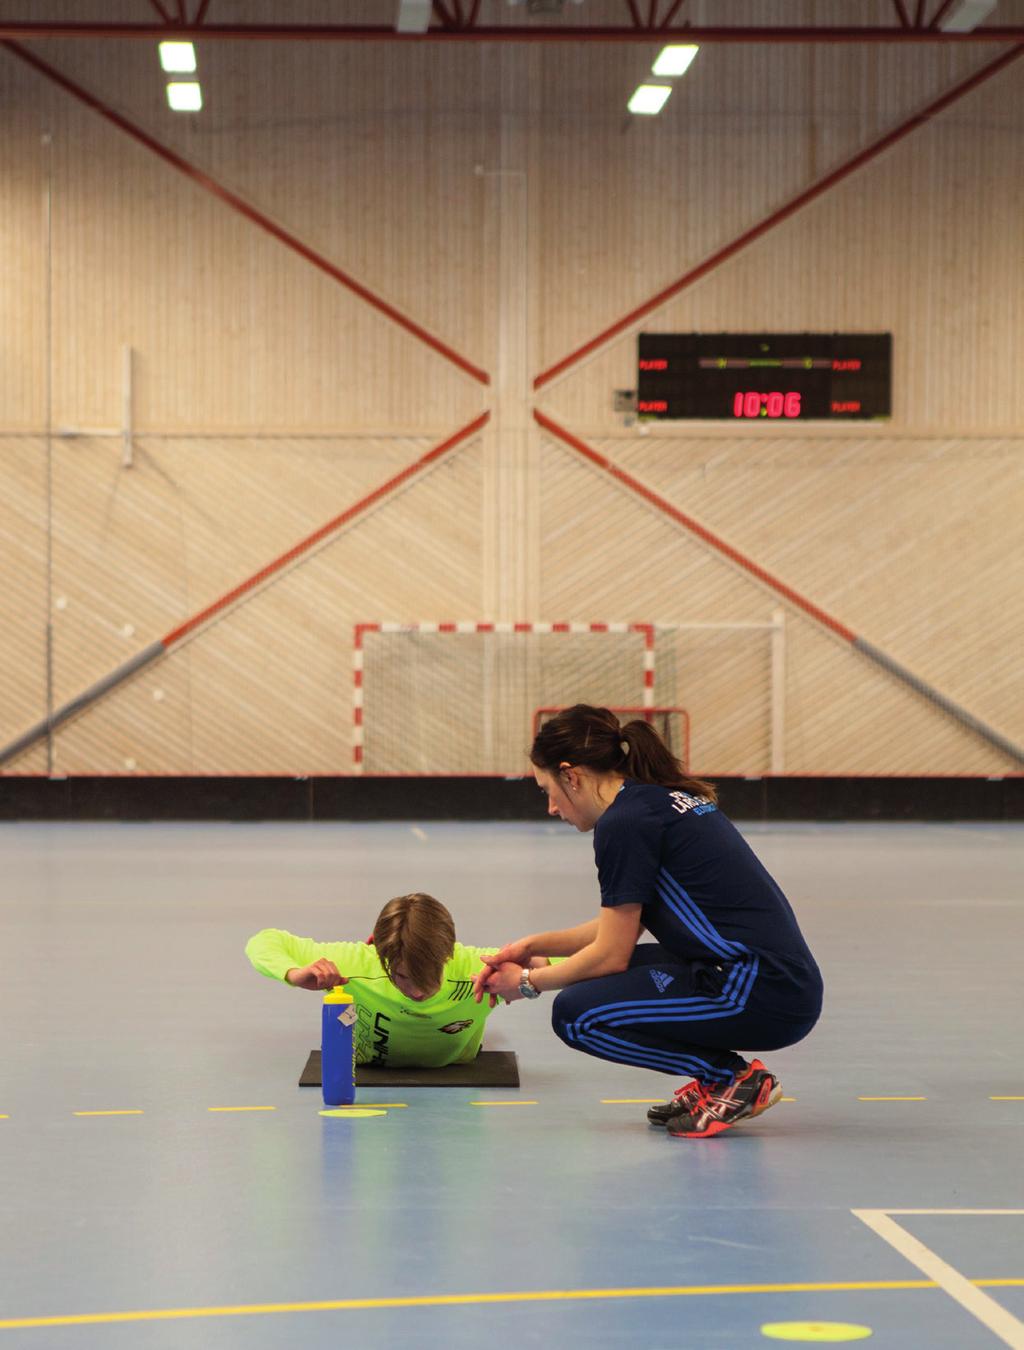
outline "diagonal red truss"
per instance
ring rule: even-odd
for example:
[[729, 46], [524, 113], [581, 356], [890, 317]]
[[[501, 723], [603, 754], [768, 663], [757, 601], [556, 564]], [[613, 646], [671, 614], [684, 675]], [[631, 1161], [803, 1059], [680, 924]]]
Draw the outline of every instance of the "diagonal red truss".
[[536, 376], [533, 383], [535, 390], [541, 389], [704, 277], [810, 203], [917, 129], [923, 124], [1018, 59], [1024, 52], [1024, 43], [1006, 51], [840, 166], [820, 179], [659, 292], [618, 320], [589, 341]]
[[468, 360], [343, 271], [232, 191], [145, 132], [27, 49], [14, 42], [3, 41], [4, 47], [144, 146], [195, 183], [255, 224], [400, 327], [484, 386], [491, 382], [488, 373]]
[[[581, 348], [535, 378], [533, 387], [538, 390], [729, 258], [1016, 60], [1024, 51], [1023, 42], [1010, 49], [777, 210]], [[7, 49], [217, 197], [275, 237], [479, 382], [489, 385], [491, 377], [403, 315], [226, 188], [131, 123], [35, 55], [11, 41], [2, 42]], [[844, 640], [864, 650], [870, 646], [839, 621], [608, 459], [536, 408], [532, 414], [539, 426], [712, 548]], [[419, 472], [482, 429], [491, 415], [486, 412], [211, 604], [160, 639], [156, 652], [180, 641]], [[478, 0], [467, 18], [458, 4], [455, 22], [471, 30], [477, 18]], [[202, 0], [196, 22], [202, 22], [209, 0]], [[657, 18], [657, 5], [651, 1], [651, 23]], [[640, 21], [634, 0], [628, 0], [635, 18]], [[663, 22], [668, 23], [680, 5], [676, 4]], [[156, 9], [164, 13], [160, 0], [150, 0]], [[446, 14], [442, 0], [435, 0], [435, 7]], [[882, 664], [895, 669], [888, 657]]]

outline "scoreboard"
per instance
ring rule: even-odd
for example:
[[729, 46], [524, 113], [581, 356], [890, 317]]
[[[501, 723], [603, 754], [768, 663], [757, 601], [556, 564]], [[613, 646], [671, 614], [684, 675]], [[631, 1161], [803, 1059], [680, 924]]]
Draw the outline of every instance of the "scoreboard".
[[730, 333], [642, 334], [638, 338], [637, 416], [645, 420], [859, 420], [890, 417], [892, 334], [741, 334]]

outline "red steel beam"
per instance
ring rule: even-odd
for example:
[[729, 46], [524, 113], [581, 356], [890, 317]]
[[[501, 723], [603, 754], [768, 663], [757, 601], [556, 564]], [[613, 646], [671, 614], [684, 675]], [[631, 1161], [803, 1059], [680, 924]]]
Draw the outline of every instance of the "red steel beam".
[[[455, 18], [447, 9], [444, 0], [432, 0], [432, 10], [439, 18], [445, 30], [452, 30], [456, 27]], [[424, 34], [417, 34], [421, 38]]]
[[930, 22], [929, 27], [934, 28], [938, 28], [944, 18], [956, 0], [943, 0]]
[[703, 525], [693, 517], [688, 515], [560, 425], [538, 409], [534, 409], [534, 418], [542, 428], [694, 535], [720, 554], [840, 637], [852, 643], [856, 635], [852, 631]]
[[480, 383], [486, 385], [490, 383], [489, 375], [410, 319], [229, 189], [136, 126], [33, 53], [15, 43], [3, 41], [4, 47], [144, 146], [195, 183], [272, 236], [390, 320]]
[[482, 430], [490, 418], [490, 411], [485, 411], [470, 423], [383, 483], [371, 492], [199, 612], [159, 639], [164, 649], [168, 649], [284, 568], [388, 496], [410, 479]]
[[[626, 43], [657, 41], [664, 29], [652, 31], [643, 27], [504, 26], [431, 29], [424, 33], [402, 33], [391, 27], [366, 25], [224, 24], [173, 24], [176, 36], [208, 40], [240, 40], [357, 41], [422, 43], [426, 41], [542, 43], [596, 41]], [[966, 32], [950, 32], [930, 27], [915, 28], [851, 26], [685, 27], [674, 29], [695, 44], [891, 43], [899, 45], [922, 43], [1024, 42], [1024, 25], [981, 26]], [[167, 37], [165, 24], [0, 20], [0, 40], [35, 40], [49, 38], [112, 38], [158, 40]]]
[[1024, 748], [979, 718], [864, 637], [857, 634], [691, 516], [685, 513], [535, 408], [534, 417], [539, 425], [557, 439], [698, 538], [719, 554], [789, 602], [868, 659], [1019, 764], [1024, 764]]
[[1009, 65], [1024, 53], [1024, 43], [1010, 49], [948, 91], [919, 112], [802, 192], [619, 320], [590, 341], [538, 375], [533, 382], [535, 390], [539, 390], [714, 270], [833, 187]]
[[672, 22], [685, 2], [685, 0], [674, 0], [658, 26], [663, 29], [669, 28]]
[[437, 446], [272, 562], [163, 637], [154, 641], [68, 702], [0, 748], [0, 765], [7, 763], [75, 717], [100, 701], [135, 675], [164, 658], [171, 647], [273, 576], [331, 534], [352, 521], [419, 472], [468, 439], [486, 424], [490, 414], [485, 412], [471, 423]]

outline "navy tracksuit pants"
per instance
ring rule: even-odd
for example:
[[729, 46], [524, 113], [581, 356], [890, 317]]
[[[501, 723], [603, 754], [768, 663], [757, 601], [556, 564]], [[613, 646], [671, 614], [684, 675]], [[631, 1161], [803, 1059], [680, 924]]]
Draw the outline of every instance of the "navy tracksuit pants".
[[706, 1082], [729, 1081], [745, 1064], [735, 1047], [765, 1052], [793, 1044], [811, 1032], [821, 1011], [821, 980], [816, 969], [806, 972], [806, 979], [790, 979], [762, 970], [756, 956], [734, 964], [682, 959], [655, 942], [637, 945], [627, 971], [574, 984], [558, 992], [551, 1015], [554, 1032], [570, 1047], [601, 1058]]

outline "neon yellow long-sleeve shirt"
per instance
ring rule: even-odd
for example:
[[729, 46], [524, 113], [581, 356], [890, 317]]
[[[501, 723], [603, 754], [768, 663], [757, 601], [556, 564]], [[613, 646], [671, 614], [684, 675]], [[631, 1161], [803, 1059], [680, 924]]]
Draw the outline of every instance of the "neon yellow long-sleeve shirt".
[[480, 1048], [489, 1007], [486, 997], [479, 1005], [472, 998], [472, 982], [485, 957], [498, 949], [455, 945], [453, 955], [445, 965], [440, 990], [430, 998], [419, 1002], [406, 997], [388, 980], [374, 946], [358, 942], [319, 942], [276, 929], [265, 929], [253, 936], [246, 945], [245, 954], [258, 973], [283, 982], [288, 971], [326, 957], [349, 982], [344, 988], [354, 997], [358, 1020], [354, 1031], [357, 1063], [405, 1067], [437, 1067], [474, 1060]]

